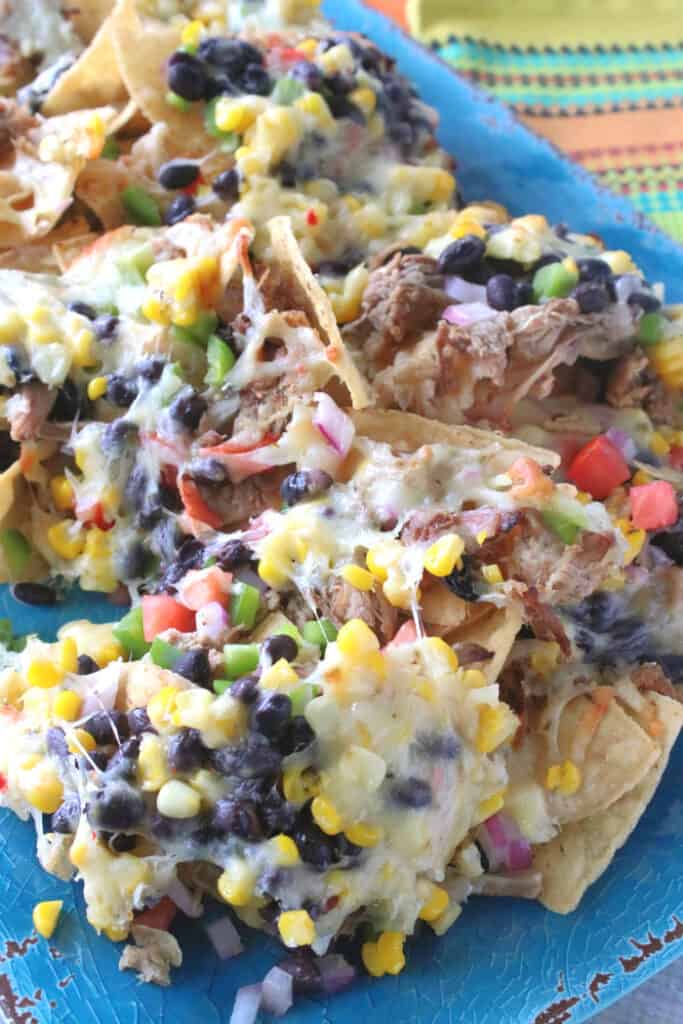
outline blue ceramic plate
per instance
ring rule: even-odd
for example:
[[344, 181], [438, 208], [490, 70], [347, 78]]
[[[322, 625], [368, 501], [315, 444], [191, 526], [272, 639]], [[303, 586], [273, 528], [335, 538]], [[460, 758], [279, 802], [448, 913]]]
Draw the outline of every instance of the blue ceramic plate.
[[[675, 776], [683, 771], [683, 747], [679, 744], [665, 779], [637, 831], [605, 875], [587, 894], [578, 913], [559, 918], [523, 901], [474, 899], [446, 938], [438, 940], [426, 930], [409, 943], [408, 968], [398, 977], [376, 981], [360, 980], [357, 986], [328, 1002], [302, 999], [286, 1018], [294, 1024], [375, 1024], [389, 1020], [397, 1024], [579, 1024], [683, 953], [683, 801]], [[186, 960], [169, 991], [138, 984], [132, 974], [117, 972], [119, 949], [86, 927], [80, 890], [43, 874], [35, 860], [32, 828], [3, 813], [0, 840], [0, 1006], [12, 1024], [148, 1024], [173, 1020], [188, 1024], [228, 1022], [236, 988], [260, 980], [278, 956], [276, 945], [260, 935], [246, 934], [246, 953], [236, 961], [220, 963], [197, 925], [180, 925], [179, 934]], [[441, 142], [459, 157], [459, 183], [468, 199], [493, 197], [517, 213], [533, 210], [601, 234], [610, 247], [629, 250], [651, 279], [665, 281], [670, 298], [683, 302], [683, 252], [635, 214], [627, 202], [597, 188], [591, 179], [516, 122], [507, 110], [476, 91], [378, 15], [353, 0], [330, 2], [327, 11], [341, 29], [362, 31], [392, 54], [442, 116]], [[20, 608], [6, 592], [0, 596], [0, 615], [9, 615], [18, 631], [39, 630], [49, 639], [60, 622], [86, 615], [104, 622], [113, 617], [107, 602], [82, 596], [57, 612]], [[36, 900], [63, 897], [67, 911], [52, 944], [37, 941], [31, 927], [31, 911]]]

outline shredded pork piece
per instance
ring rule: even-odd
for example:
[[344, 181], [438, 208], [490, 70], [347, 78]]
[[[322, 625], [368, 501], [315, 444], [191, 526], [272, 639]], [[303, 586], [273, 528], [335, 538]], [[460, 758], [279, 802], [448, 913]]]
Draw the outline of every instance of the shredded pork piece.
[[654, 692], [671, 698], [675, 700], [683, 700], [683, 696], [677, 690], [668, 678], [658, 663], [647, 663], [640, 666], [632, 672], [631, 679], [640, 692]]
[[130, 944], [126, 945], [119, 961], [119, 970], [131, 969], [137, 973], [139, 980], [163, 986], [170, 986], [170, 968], [181, 966], [183, 959], [182, 951], [173, 934], [163, 930], [135, 924], [131, 930], [135, 945]]
[[21, 387], [16, 395], [7, 404], [7, 415], [10, 425], [10, 435], [13, 440], [18, 442], [38, 439], [41, 435], [41, 431], [56, 400], [57, 391], [41, 383], [31, 383]]
[[398, 621], [398, 612], [387, 600], [381, 591], [361, 592], [336, 575], [332, 576], [326, 582], [323, 588], [314, 593], [315, 606], [321, 618], [330, 618], [338, 627], [355, 618], [360, 618], [375, 632], [382, 644], [387, 643], [395, 635]]

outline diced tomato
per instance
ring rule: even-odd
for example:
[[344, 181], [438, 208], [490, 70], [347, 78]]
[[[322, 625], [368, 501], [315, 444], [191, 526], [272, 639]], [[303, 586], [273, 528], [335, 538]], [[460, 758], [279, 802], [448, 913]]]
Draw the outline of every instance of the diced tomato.
[[135, 924], [166, 931], [168, 931], [171, 924], [177, 912], [177, 905], [166, 895], [154, 906], [135, 914]]
[[406, 644], [412, 643], [417, 640], [417, 632], [415, 624], [413, 620], [408, 620], [398, 630], [390, 642], [386, 645], [388, 649]]
[[308, 61], [306, 54], [302, 51], [292, 47], [284, 46], [275, 46], [268, 55], [267, 64], [274, 67]]
[[318, 222], [318, 217], [315, 210], [310, 207], [306, 214], [306, 221], [309, 226], [317, 226]]
[[257, 443], [245, 446], [233, 441], [227, 441], [215, 446], [200, 449], [201, 457], [209, 457], [218, 459], [227, 469], [232, 483], [238, 483], [250, 476], [261, 473], [271, 468], [273, 464], [266, 449], [273, 445], [276, 439], [272, 435], [267, 435]]
[[197, 484], [189, 478], [181, 476], [178, 481], [178, 489], [185, 510], [191, 517], [216, 529], [220, 528], [223, 521], [222, 517], [211, 509], [204, 500]]
[[176, 629], [180, 632], [192, 632], [195, 628], [195, 617], [194, 612], [168, 595], [144, 595], [141, 600], [143, 623], [143, 632], [145, 641], [150, 643], [162, 632], [170, 628]]
[[216, 456], [248, 453], [269, 445], [274, 443], [277, 439], [274, 435], [267, 434], [256, 442], [243, 443], [238, 440], [228, 440], [214, 446], [200, 448], [200, 453], [203, 457], [208, 456]]
[[77, 505], [75, 512], [77, 518], [87, 526], [95, 526], [104, 531], [108, 531], [112, 529], [115, 524], [113, 520], [107, 519], [102, 505], [99, 501], [86, 506]]
[[515, 484], [510, 491], [510, 496], [516, 500], [532, 497], [546, 497], [553, 493], [554, 486], [551, 480], [544, 474], [540, 465], [533, 459], [526, 457], [519, 457], [510, 467], [508, 473]]
[[632, 524], [638, 529], [651, 530], [662, 529], [672, 525], [679, 519], [679, 513], [676, 492], [672, 484], [667, 481], [658, 480], [644, 485], [630, 487], [629, 498]]
[[669, 452], [669, 462], [672, 467], [678, 470], [683, 470], [683, 446], [674, 445]]
[[222, 570], [217, 566], [212, 566], [206, 569], [189, 571], [178, 586], [178, 596], [180, 600], [186, 607], [197, 611], [213, 601], [225, 606], [230, 596], [232, 580], [232, 574]]
[[4, 775], [0, 774], [0, 792], [1, 792], [7, 789], [7, 781]]
[[176, 465], [168, 464], [161, 467], [160, 475], [162, 483], [167, 487], [172, 488], [177, 488], [178, 467]]
[[581, 490], [587, 492], [595, 499], [602, 500], [606, 498], [620, 485], [626, 482], [632, 474], [621, 452], [605, 435], [599, 435], [583, 447], [573, 459], [567, 472], [568, 480]]

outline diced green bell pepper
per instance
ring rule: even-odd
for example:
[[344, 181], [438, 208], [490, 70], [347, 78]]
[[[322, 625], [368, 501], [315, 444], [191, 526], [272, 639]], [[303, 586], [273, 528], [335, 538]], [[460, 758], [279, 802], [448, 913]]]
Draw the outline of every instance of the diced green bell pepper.
[[145, 283], [145, 276], [150, 267], [154, 262], [154, 254], [150, 245], [146, 244], [137, 247], [116, 261], [116, 266], [123, 283], [137, 285]]
[[228, 644], [223, 647], [225, 670], [227, 677], [231, 680], [237, 679], [254, 671], [258, 666], [260, 650], [258, 644], [251, 643], [249, 644]]
[[649, 345], [656, 344], [662, 339], [667, 320], [657, 312], [643, 314], [639, 323], [637, 337], [639, 342], [644, 345]]
[[233, 680], [225, 679], [215, 679], [212, 684], [213, 689], [216, 694], [220, 696], [227, 690], [231, 687]]
[[168, 90], [165, 96], [165, 100], [168, 105], [181, 112], [186, 113], [191, 107], [191, 102], [170, 90]]
[[303, 639], [309, 644], [319, 646], [323, 653], [328, 643], [336, 640], [338, 632], [333, 623], [328, 619], [323, 618], [319, 620], [312, 620], [305, 623], [302, 630]]
[[100, 155], [101, 158], [113, 160], [117, 159], [120, 154], [120, 148], [115, 136], [109, 136], [106, 140]]
[[31, 556], [32, 550], [31, 545], [22, 532], [16, 529], [7, 528], [0, 530], [0, 542], [10, 573], [11, 577], [20, 577]]
[[292, 705], [292, 716], [302, 715], [308, 703], [313, 699], [320, 694], [321, 690], [318, 686], [308, 683], [304, 683], [290, 691], [289, 695]]
[[277, 81], [270, 97], [276, 104], [287, 106], [292, 104], [297, 99], [302, 96], [305, 91], [304, 85], [299, 81], [292, 77], [283, 77]]
[[154, 198], [142, 188], [135, 186], [128, 186], [120, 193], [120, 198], [128, 217], [133, 224], [141, 226], [161, 226], [162, 220], [160, 209]]
[[181, 655], [181, 651], [171, 644], [157, 637], [156, 637], [151, 645], [150, 653], [151, 659], [155, 665], [165, 669], [172, 669]]
[[142, 608], [139, 606], [132, 609], [115, 625], [112, 631], [115, 638], [129, 655], [136, 659], [141, 658], [151, 649], [151, 644], [146, 642], [144, 638]]
[[260, 594], [257, 588], [249, 584], [238, 582], [233, 585], [230, 608], [230, 621], [233, 626], [241, 626], [249, 629], [253, 627], [260, 602]]
[[574, 271], [569, 269], [560, 261], [543, 266], [537, 270], [532, 281], [533, 294], [535, 302], [539, 302], [542, 298], [559, 298], [566, 297], [578, 283], [578, 274]]
[[207, 133], [221, 142], [221, 149], [226, 151], [233, 152], [240, 146], [240, 135], [235, 132], [226, 132], [218, 128], [215, 118], [215, 112], [216, 104], [221, 97], [215, 97], [206, 104], [204, 115], [204, 125]]
[[173, 337], [177, 340], [205, 347], [209, 339], [216, 327], [218, 322], [218, 316], [212, 311], [202, 311], [195, 322], [188, 326], [181, 327], [177, 325], [173, 325], [172, 330]]
[[205, 383], [211, 385], [221, 385], [234, 365], [236, 360], [233, 352], [226, 342], [217, 335], [213, 334], [208, 338], [207, 353], [208, 368], [205, 378]]

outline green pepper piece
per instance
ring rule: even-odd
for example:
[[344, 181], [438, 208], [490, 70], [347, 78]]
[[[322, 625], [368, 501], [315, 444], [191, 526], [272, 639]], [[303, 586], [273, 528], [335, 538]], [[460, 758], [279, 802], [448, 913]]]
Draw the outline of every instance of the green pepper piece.
[[112, 631], [115, 638], [129, 655], [136, 659], [140, 658], [151, 649], [151, 644], [145, 641], [143, 625], [142, 608], [139, 606], [132, 609], [115, 625]]
[[277, 81], [270, 97], [276, 104], [287, 106], [293, 104], [295, 100], [302, 96], [305, 91], [303, 84], [293, 77], [283, 77]]
[[182, 652], [172, 645], [156, 636], [151, 645], [150, 652], [151, 659], [155, 665], [165, 669], [172, 669], [180, 657]]
[[0, 645], [4, 646], [8, 651], [20, 652], [24, 649], [27, 639], [27, 635], [14, 634], [10, 619], [0, 619]]
[[31, 556], [32, 550], [31, 545], [22, 532], [16, 529], [7, 528], [0, 530], [0, 542], [10, 573], [11, 577], [20, 577]]
[[637, 339], [641, 344], [646, 345], [657, 344], [662, 339], [667, 321], [665, 317], [656, 312], [643, 314], [639, 323]]
[[319, 646], [323, 654], [328, 643], [336, 640], [338, 632], [335, 626], [329, 619], [324, 618], [319, 620], [312, 620], [307, 622], [303, 625], [302, 632], [303, 638], [306, 643]]
[[205, 129], [207, 133], [221, 142], [221, 149], [229, 152], [233, 152], [239, 147], [241, 139], [239, 133], [222, 131], [216, 124], [215, 115], [216, 104], [221, 97], [215, 97], [206, 104], [204, 115], [204, 121]]
[[534, 301], [538, 303], [542, 298], [566, 297], [578, 283], [578, 274], [572, 270], [569, 270], [562, 262], [547, 264], [536, 271], [532, 282]]
[[292, 715], [297, 716], [302, 715], [308, 703], [321, 693], [321, 688], [314, 684], [304, 683], [289, 692], [289, 696], [292, 704]]
[[260, 602], [260, 594], [257, 588], [249, 584], [239, 582], [233, 585], [233, 592], [231, 597], [230, 614], [230, 620], [233, 626], [241, 626], [249, 629], [253, 627]]
[[249, 644], [226, 644], [223, 649], [225, 670], [227, 677], [231, 680], [247, 675], [255, 670], [258, 666], [260, 650], [258, 644], [251, 643]]
[[581, 531], [581, 526], [571, 520], [565, 513], [550, 509], [546, 509], [542, 514], [542, 518], [548, 527], [555, 532], [566, 545], [571, 545], [575, 542], [577, 534]]
[[100, 154], [101, 158], [112, 160], [116, 160], [120, 154], [120, 148], [118, 142], [114, 136], [110, 136], [106, 138], [105, 143]]
[[216, 327], [218, 322], [218, 316], [212, 311], [202, 311], [195, 322], [191, 325], [182, 327], [177, 325], [172, 326], [171, 332], [174, 339], [183, 342], [205, 347], [208, 341]]
[[116, 261], [117, 270], [124, 283], [135, 285], [144, 284], [147, 271], [154, 262], [154, 254], [150, 245], [145, 244], [137, 247], [131, 251], [125, 256]]
[[120, 194], [121, 201], [130, 220], [133, 224], [141, 226], [161, 226], [162, 218], [158, 205], [152, 196], [143, 189], [136, 186], [128, 186]]
[[226, 342], [217, 335], [213, 334], [208, 338], [207, 353], [208, 370], [204, 379], [206, 384], [218, 386], [223, 383], [227, 375], [234, 365], [236, 360], [233, 352]]
[[221, 695], [232, 686], [232, 680], [226, 679], [215, 679], [212, 684], [213, 689], [216, 694], [220, 696]]
[[165, 96], [165, 100], [168, 105], [184, 113], [188, 111], [191, 107], [191, 102], [170, 90], [168, 90]]

